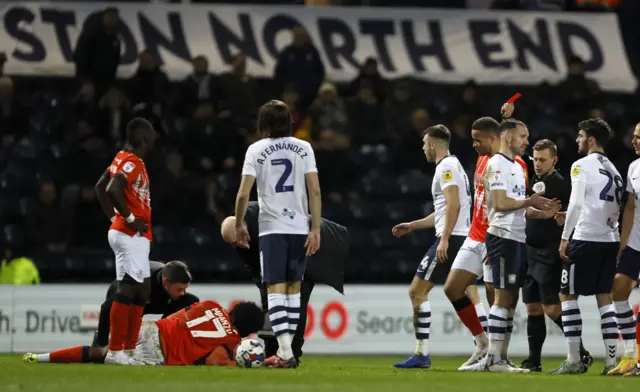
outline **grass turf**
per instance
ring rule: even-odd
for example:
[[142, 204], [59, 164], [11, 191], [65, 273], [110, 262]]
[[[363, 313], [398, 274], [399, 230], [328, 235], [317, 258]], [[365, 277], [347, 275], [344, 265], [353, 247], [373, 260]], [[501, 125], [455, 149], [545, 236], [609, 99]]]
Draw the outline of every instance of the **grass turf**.
[[425, 370], [400, 370], [392, 367], [391, 363], [404, 358], [384, 356], [304, 356], [302, 367], [294, 370], [278, 369], [248, 369], [203, 367], [126, 367], [111, 365], [77, 364], [47, 364], [27, 365], [22, 363], [21, 355], [0, 355], [0, 391], [65, 392], [97, 392], [106, 391], [115, 392], [178, 391], [182, 392], [211, 391], [235, 392], [249, 390], [287, 392], [327, 391], [338, 392], [362, 391], [373, 392], [453, 391], [457, 392], [489, 390], [495, 392], [507, 391], [512, 392], [530, 391], [561, 392], [575, 391], [586, 392], [607, 392], [637, 388], [638, 378], [607, 377], [599, 376], [604, 364], [598, 360], [587, 374], [574, 376], [552, 376], [545, 373], [560, 364], [561, 359], [546, 359], [544, 363], [544, 373], [520, 374], [459, 373], [455, 370], [466, 358], [432, 357], [433, 368]]

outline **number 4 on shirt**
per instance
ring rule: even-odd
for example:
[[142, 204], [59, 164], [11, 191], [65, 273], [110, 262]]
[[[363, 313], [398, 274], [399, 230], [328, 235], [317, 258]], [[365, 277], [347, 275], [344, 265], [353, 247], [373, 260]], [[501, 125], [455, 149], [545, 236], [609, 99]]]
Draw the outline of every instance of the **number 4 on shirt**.
[[284, 170], [280, 178], [276, 184], [275, 189], [276, 193], [290, 192], [294, 192], [294, 185], [284, 185], [288, 179], [292, 171], [293, 166], [291, 160], [287, 159], [275, 159], [271, 160], [271, 164], [275, 166], [280, 166], [280, 165], [284, 166]]

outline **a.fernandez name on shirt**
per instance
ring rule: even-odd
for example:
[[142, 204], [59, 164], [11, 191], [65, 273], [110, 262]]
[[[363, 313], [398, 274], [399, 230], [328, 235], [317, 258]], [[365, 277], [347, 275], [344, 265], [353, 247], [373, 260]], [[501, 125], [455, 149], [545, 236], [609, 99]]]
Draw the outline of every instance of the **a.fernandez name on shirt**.
[[258, 158], [257, 161], [260, 164], [264, 164], [265, 160], [272, 154], [279, 151], [284, 150], [292, 151], [298, 155], [302, 160], [309, 155], [302, 147], [288, 142], [278, 142], [280, 143], [275, 143], [264, 149], [259, 155], [263, 158]]

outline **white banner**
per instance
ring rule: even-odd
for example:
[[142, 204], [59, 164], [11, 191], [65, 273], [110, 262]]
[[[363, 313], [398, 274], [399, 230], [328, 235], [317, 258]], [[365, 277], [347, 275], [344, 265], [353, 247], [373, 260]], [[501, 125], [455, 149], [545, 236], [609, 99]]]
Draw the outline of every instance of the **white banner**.
[[[638, 83], [631, 73], [615, 14], [589, 14], [518, 12], [496, 12], [477, 10], [391, 9], [335, 7], [323, 8], [251, 6], [126, 4], [108, 3], [118, 7], [124, 24], [120, 34], [123, 55], [119, 76], [130, 76], [135, 70], [138, 52], [147, 48], [159, 57], [165, 69], [174, 80], [191, 72], [190, 58], [203, 53], [209, 58], [212, 71], [221, 72], [227, 69], [233, 55], [241, 50], [247, 54], [249, 73], [262, 77], [272, 77], [278, 52], [290, 42], [289, 30], [300, 23], [307, 28], [326, 68], [326, 77], [336, 81], [349, 81], [358, 74], [358, 65], [371, 56], [378, 59], [382, 73], [388, 77], [408, 76], [439, 82], [462, 82], [473, 79], [481, 83], [535, 84], [545, 81], [556, 83], [565, 78], [569, 58], [577, 55], [585, 61], [588, 76], [596, 80], [604, 90], [632, 92]], [[74, 75], [73, 50], [84, 20], [108, 4], [90, 3], [3, 2], [0, 6], [0, 47], [9, 52], [5, 73], [21, 75]]]
[[[321, 286], [314, 289], [308, 312], [308, 320], [304, 352], [311, 354], [407, 354], [413, 352], [415, 345], [412, 322], [412, 312], [406, 286], [349, 285], [345, 289], [346, 296], [342, 296], [329, 288]], [[43, 352], [76, 345], [90, 345], [92, 341], [91, 327], [95, 328], [101, 303], [104, 299], [108, 285], [44, 285], [40, 286], [0, 286], [0, 352]], [[469, 333], [459, 320], [439, 286], [430, 296], [432, 315], [430, 350], [433, 355], [469, 355], [473, 349], [473, 341]], [[239, 300], [251, 300], [259, 303], [259, 293], [254, 285], [194, 285], [188, 290], [203, 299], [215, 299], [226, 307]], [[604, 350], [600, 329], [600, 316], [593, 296], [580, 299], [581, 312], [583, 319], [583, 338], [585, 346], [595, 356], [604, 357]], [[527, 356], [526, 309], [521, 303], [517, 309], [509, 352], [515, 356]], [[543, 355], [565, 355], [566, 345], [562, 332], [556, 325], [547, 319], [547, 338], [543, 351]], [[640, 298], [638, 292], [634, 291], [631, 301], [637, 311]]]

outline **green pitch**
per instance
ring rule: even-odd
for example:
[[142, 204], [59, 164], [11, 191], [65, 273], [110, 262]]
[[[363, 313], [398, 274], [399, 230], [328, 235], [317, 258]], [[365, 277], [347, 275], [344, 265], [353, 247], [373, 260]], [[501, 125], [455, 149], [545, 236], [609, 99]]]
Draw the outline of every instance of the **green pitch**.
[[[125, 367], [112, 365], [72, 364], [48, 364], [24, 365], [20, 356], [5, 355], [0, 357], [0, 391], [15, 392], [143, 392], [150, 391], [197, 392], [232, 392], [253, 391], [296, 392], [319, 391], [342, 392], [358, 391], [369, 392], [423, 392], [427, 391], [514, 392], [530, 391], [561, 392], [577, 391], [584, 392], [604, 392], [636, 390], [639, 380], [634, 377], [625, 378], [599, 376], [603, 366], [598, 360], [586, 375], [576, 376], [553, 376], [546, 374], [509, 374], [459, 373], [454, 371], [465, 359], [433, 357], [433, 368], [426, 370], [397, 370], [390, 365], [400, 357], [362, 357], [348, 356], [304, 357], [302, 367], [296, 370], [274, 369], [250, 369], [202, 367]], [[560, 363], [560, 359], [547, 359], [543, 365], [546, 372]]]

